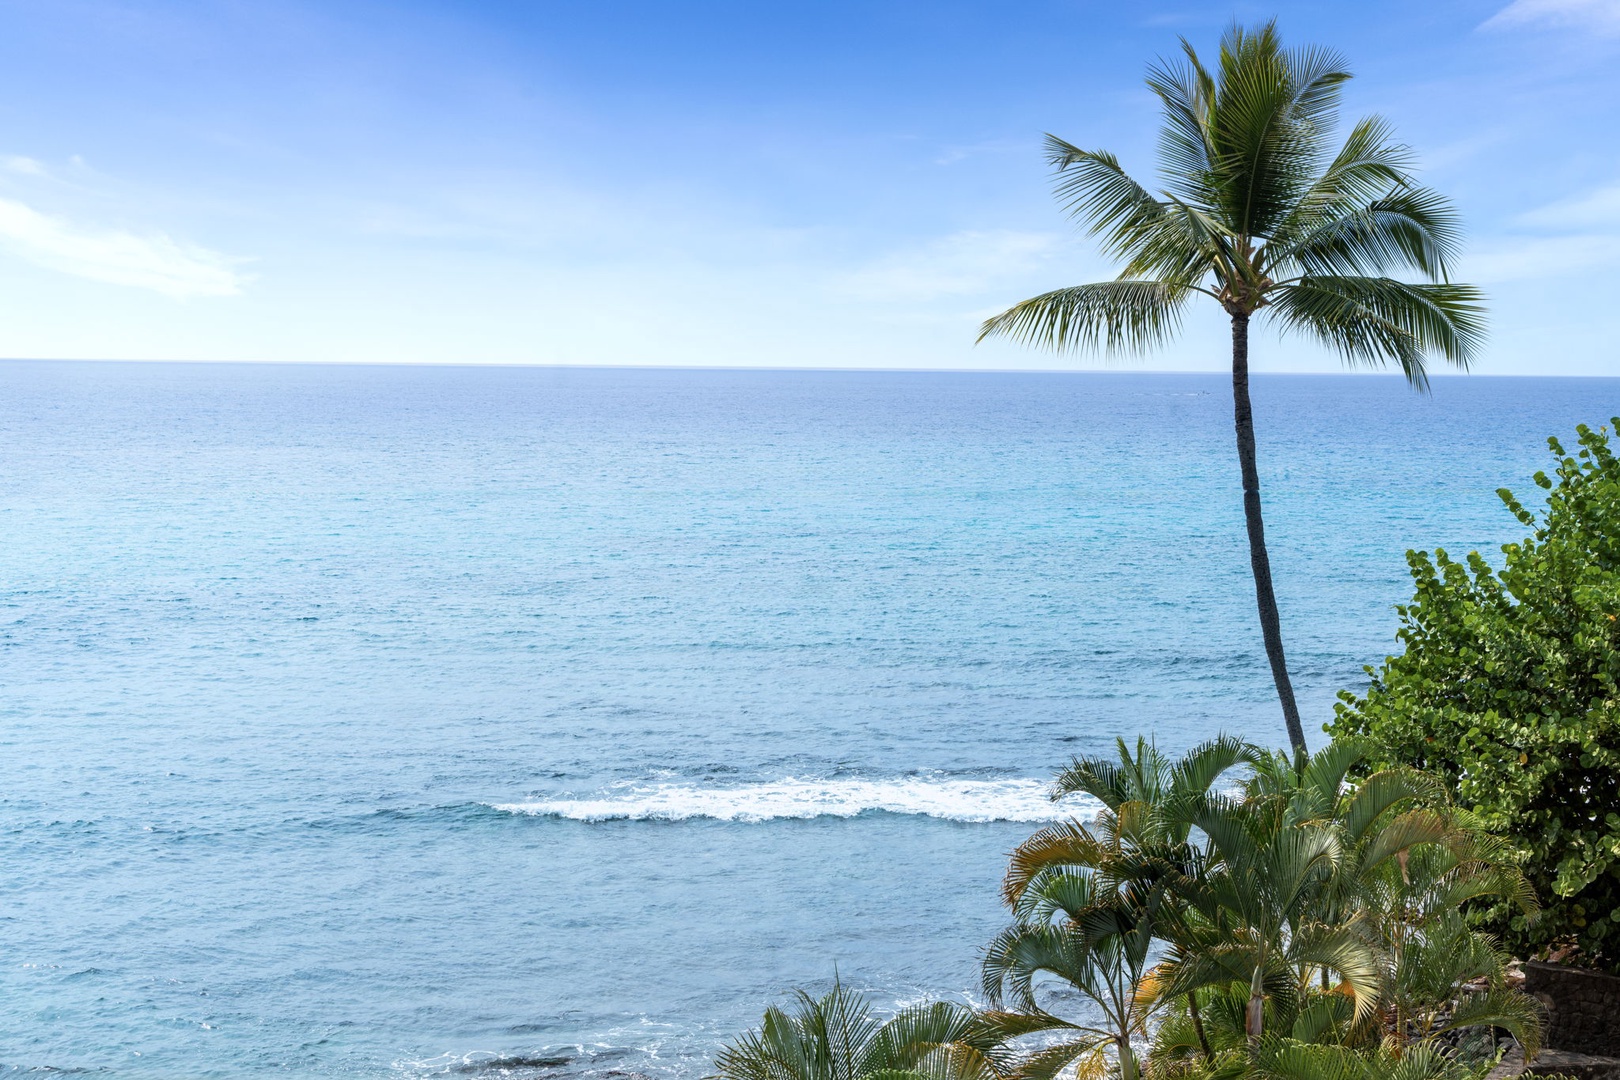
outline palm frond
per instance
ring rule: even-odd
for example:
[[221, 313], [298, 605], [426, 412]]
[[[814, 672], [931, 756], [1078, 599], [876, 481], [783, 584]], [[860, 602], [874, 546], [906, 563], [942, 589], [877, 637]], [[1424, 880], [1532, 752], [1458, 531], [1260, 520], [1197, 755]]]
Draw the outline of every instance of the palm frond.
[[1527, 1060], [1533, 1059], [1540, 1049], [1544, 1011], [1539, 1000], [1521, 991], [1499, 988], [1482, 993], [1465, 995], [1446, 1019], [1435, 1030], [1439, 1033], [1477, 1027], [1495, 1027], [1508, 1031], [1522, 1046]]
[[1007, 1002], [1026, 1012], [1039, 1009], [1034, 990], [1037, 976], [1046, 974], [1066, 982], [1085, 996], [1106, 1007], [1109, 1003], [1108, 969], [1097, 964], [1092, 945], [1081, 932], [1068, 927], [1018, 924], [1005, 929], [995, 937], [987, 948], [982, 963], [982, 986], [987, 998], [997, 1007]]
[[1337, 811], [1346, 778], [1350, 770], [1367, 756], [1371, 748], [1369, 743], [1356, 739], [1339, 739], [1327, 745], [1307, 760], [1297, 782], [1299, 789], [1306, 794], [1316, 814], [1331, 814]]
[[1295, 937], [1289, 947], [1288, 958], [1293, 966], [1324, 969], [1335, 973], [1341, 978], [1340, 989], [1352, 998], [1356, 1019], [1365, 1018], [1376, 1008], [1383, 983], [1383, 971], [1378, 951], [1352, 924], [1333, 927], [1313, 927]]
[[1190, 44], [1183, 39], [1184, 63], [1160, 62], [1150, 66], [1145, 84], [1160, 98], [1163, 114], [1159, 143], [1161, 176], [1167, 187], [1184, 201], [1207, 207], [1214, 205], [1216, 194], [1213, 188], [1215, 150], [1212, 143], [1210, 127], [1216, 94], [1215, 80], [1204, 68]]
[[1093, 834], [1089, 828], [1078, 821], [1072, 820], [1044, 827], [1014, 849], [1002, 888], [1003, 899], [1016, 908], [1031, 883], [1042, 871], [1058, 867], [1100, 867], [1110, 856], [1110, 846]]
[[1230, 939], [1225, 941], [1206, 943], [1200, 948], [1189, 950], [1173, 950], [1171, 956], [1156, 968], [1155, 976], [1158, 998], [1168, 1000], [1211, 987], [1222, 987], [1234, 984], [1248, 984], [1255, 970], [1264, 960], [1263, 950], [1254, 943]]
[[1376, 868], [1387, 860], [1410, 852], [1412, 848], [1424, 844], [1440, 844], [1451, 838], [1455, 831], [1449, 818], [1440, 812], [1420, 809], [1407, 811], [1394, 818], [1369, 839], [1362, 855], [1362, 866], [1367, 869]]
[[1039, 924], [1049, 922], [1054, 915], [1062, 914], [1068, 921], [1076, 922], [1086, 917], [1095, 906], [1099, 898], [1095, 889], [1092, 875], [1067, 868], [1052, 868], [1047, 870], [1026, 890], [1015, 908], [1015, 917], [1022, 923]]
[[1344, 811], [1343, 820], [1347, 835], [1358, 842], [1376, 822], [1391, 809], [1403, 803], [1424, 803], [1442, 800], [1445, 795], [1444, 786], [1433, 776], [1415, 769], [1399, 768], [1378, 771], [1361, 782]]
[[1136, 779], [1141, 770], [1124, 739], [1117, 739], [1117, 760], [1101, 756], [1076, 757], [1060, 771], [1054, 782], [1052, 798], [1057, 799], [1068, 794], [1085, 794], [1096, 798], [1109, 808], [1117, 810], [1120, 805], [1136, 796], [1140, 786]]
[[1482, 295], [1472, 286], [1442, 283], [1411, 284], [1384, 277], [1313, 275], [1275, 290], [1268, 311], [1284, 330], [1304, 332], [1339, 352], [1346, 363], [1380, 366], [1394, 361], [1414, 386], [1427, 386], [1426, 356], [1432, 352], [1460, 368], [1466, 368], [1484, 341]]
[[1115, 354], [1138, 354], [1164, 343], [1179, 328], [1182, 310], [1191, 291], [1184, 286], [1144, 280], [1125, 280], [1090, 284], [1056, 290], [1022, 302], [983, 323], [978, 340], [1001, 335], [1056, 351], [1098, 350]]
[[1290, 242], [1270, 247], [1265, 254], [1268, 266], [1274, 274], [1378, 275], [1394, 270], [1415, 269], [1431, 280], [1446, 280], [1463, 241], [1460, 221], [1449, 201], [1431, 189], [1402, 185], [1360, 207], [1340, 207]]
[[1360, 208], [1411, 182], [1412, 153], [1409, 147], [1394, 140], [1391, 128], [1380, 116], [1363, 117], [1351, 129], [1337, 155], [1303, 193], [1293, 209], [1273, 228], [1262, 263], [1269, 269], [1277, 266], [1283, 253], [1305, 235], [1345, 213]]
[[1290, 1040], [1268, 1040], [1255, 1056], [1255, 1073], [1266, 1080], [1369, 1080], [1366, 1060], [1350, 1049], [1342, 1046], [1316, 1045]]
[[1274, 22], [1250, 32], [1235, 26], [1221, 39], [1219, 88], [1215, 112], [1213, 164], [1225, 219], [1244, 237], [1265, 237], [1283, 220], [1310, 185], [1322, 161], [1325, 136], [1337, 106], [1338, 85], [1350, 77], [1338, 56], [1323, 49], [1291, 53], [1282, 48]]
[[1094, 1039], [1077, 1042], [1064, 1043], [1034, 1051], [1018, 1062], [1011, 1074], [1012, 1080], [1054, 1080], [1067, 1070], [1072, 1070], [1077, 1080], [1106, 1080], [1109, 1063], [1105, 1053], [1106, 1040]]
[[1222, 775], [1251, 759], [1255, 746], [1237, 737], [1222, 734], [1194, 747], [1172, 766], [1171, 783], [1177, 793], [1205, 794]]
[[718, 1077], [728, 1080], [858, 1080], [872, 1068], [868, 1050], [882, 1025], [871, 1015], [865, 999], [836, 983], [830, 992], [818, 999], [801, 992], [796, 995], [793, 1013], [774, 1006], [767, 1009], [760, 1028], [747, 1033], [722, 1049], [714, 1059]]
[[1165, 207], [1124, 171], [1116, 157], [1108, 152], [1083, 150], [1049, 133], [1046, 137], [1047, 157], [1057, 173], [1055, 192], [1066, 210], [1085, 224], [1090, 234], [1100, 238], [1104, 252], [1122, 259], [1134, 252], [1142, 240], [1164, 216]]

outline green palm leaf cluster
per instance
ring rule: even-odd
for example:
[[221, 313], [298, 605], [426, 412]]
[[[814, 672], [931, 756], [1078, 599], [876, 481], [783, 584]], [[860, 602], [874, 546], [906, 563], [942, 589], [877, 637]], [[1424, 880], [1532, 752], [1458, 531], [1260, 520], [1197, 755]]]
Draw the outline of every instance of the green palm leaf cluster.
[[1325, 345], [1353, 366], [1397, 366], [1415, 387], [1426, 387], [1431, 357], [1466, 369], [1485, 338], [1480, 291], [1450, 280], [1462, 240], [1458, 218], [1444, 197], [1416, 183], [1411, 152], [1378, 116], [1361, 119], [1337, 142], [1335, 131], [1341, 88], [1350, 76], [1343, 58], [1325, 48], [1284, 49], [1274, 23], [1251, 32], [1236, 27], [1225, 35], [1212, 68], [1184, 40], [1181, 60], [1152, 66], [1146, 83], [1161, 103], [1160, 182], [1155, 191], [1128, 174], [1114, 155], [1047, 136], [1047, 158], [1056, 171], [1058, 198], [1121, 267], [1115, 279], [1062, 288], [1023, 301], [983, 323], [979, 339], [998, 335], [1048, 350], [1140, 354], [1161, 346], [1176, 334], [1190, 304], [1199, 296], [1217, 301], [1231, 322], [1234, 413], [1249, 546], [1263, 638], [1292, 746], [1303, 753], [1306, 744], [1286, 664], [1263, 527], [1249, 382], [1249, 330], [1253, 318]]
[[799, 992], [790, 1010], [774, 1006], [766, 1011], [762, 1025], [726, 1046], [715, 1059], [716, 1075], [727, 1080], [996, 1080], [1009, 1072], [1001, 1036], [970, 1008], [949, 1002], [935, 1002], [906, 1008], [887, 1020], [877, 1018], [863, 997], [836, 983], [832, 990], [818, 999]]
[[[1397, 364], [1413, 383], [1425, 383], [1429, 355], [1465, 366], [1483, 341], [1479, 290], [1448, 280], [1462, 240], [1458, 220], [1445, 198], [1415, 182], [1411, 152], [1378, 116], [1357, 121], [1337, 148], [1332, 143], [1342, 84], [1351, 76], [1341, 55], [1326, 49], [1284, 50], [1274, 23], [1255, 32], [1229, 31], [1212, 72], [1185, 41], [1183, 61], [1153, 66], [1146, 83], [1162, 104], [1161, 187], [1156, 195], [1128, 175], [1115, 156], [1047, 136], [1047, 157], [1058, 173], [1057, 195], [1123, 269], [1115, 280], [1059, 289], [1025, 301], [986, 322], [980, 336], [1005, 335], [1058, 350], [1097, 348], [1131, 353], [1159, 346], [1179, 327], [1185, 305], [1197, 294], [1214, 298], [1231, 316], [1246, 319], [1263, 311], [1284, 330], [1303, 332], [1336, 350], [1352, 364]], [[1419, 275], [1418, 283], [1390, 276], [1402, 272]]]
[[[1085, 794], [1104, 804], [1092, 823], [1070, 821], [1042, 830], [1015, 850], [1003, 892], [1016, 920], [991, 943], [983, 962], [984, 990], [991, 1003], [1010, 1011], [991, 1014], [1013, 1042], [1037, 1033], [1045, 1044], [1021, 1061], [1016, 1074], [1028, 1080], [1051, 1080], [1066, 1069], [1083, 1078], [1105, 1076], [1116, 1067], [1123, 1080], [1136, 1080], [1142, 1074], [1135, 1050], [1164, 1004], [1164, 996], [1145, 992], [1150, 964], [1164, 924], [1179, 903], [1173, 889], [1197, 872], [1189, 840], [1192, 808], [1208, 799], [1211, 785], [1249, 753], [1244, 743], [1224, 738], [1211, 741], [1174, 764], [1141, 739], [1133, 755], [1121, 742], [1119, 760], [1078, 759], [1058, 777], [1055, 795]], [[1084, 1023], [1058, 1017], [1040, 1005], [1035, 988], [1044, 980], [1078, 992], [1101, 1022]]]
[[[1507, 983], [1504, 956], [1462, 911], [1471, 900], [1507, 898], [1532, 911], [1535, 903], [1505, 846], [1447, 804], [1434, 778], [1408, 769], [1385, 770], [1352, 785], [1348, 778], [1369, 748], [1354, 741], [1336, 743], [1303, 760], [1221, 738], [1173, 762], [1139, 740], [1134, 751], [1121, 741], [1116, 758], [1077, 760], [1060, 778], [1057, 794], [1084, 793], [1103, 804], [1093, 822], [1065, 822], [1040, 831], [1014, 852], [1004, 890], [1015, 921], [989, 949], [984, 965], [987, 991], [1042, 1038], [1011, 1071], [1017, 1078], [1048, 1080], [1069, 1065], [1083, 1075], [1206, 1077], [1284, 1075], [1333, 1059], [1352, 1071], [1420, 1060], [1433, 1064], [1435, 1076], [1466, 1075], [1494, 1061], [1496, 1031], [1509, 1033], [1533, 1056], [1539, 1044], [1539, 1006]], [[1078, 995], [1104, 1023], [1081, 1024], [1047, 1002]], [[1006, 1014], [990, 1019], [1012, 1031]]]

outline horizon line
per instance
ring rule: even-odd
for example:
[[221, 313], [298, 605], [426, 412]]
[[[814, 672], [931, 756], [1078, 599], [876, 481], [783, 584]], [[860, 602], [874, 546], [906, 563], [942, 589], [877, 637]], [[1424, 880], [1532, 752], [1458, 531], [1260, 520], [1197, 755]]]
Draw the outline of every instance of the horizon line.
[[[1228, 376], [1230, 371], [1222, 369], [1127, 368], [1122, 366], [1051, 368], [822, 366], [803, 365], [599, 364], [487, 361], [448, 362], [430, 361], [192, 359], [188, 358], [0, 357], [0, 364], [126, 364], [282, 367], [488, 369], [502, 368], [519, 369], [599, 371], [778, 372], [827, 373], [918, 374], [1137, 375]], [[1481, 373], [1448, 371], [1427, 375], [1428, 380], [1540, 378], [1553, 379], [1620, 379], [1620, 375], [1553, 373]], [[1342, 369], [1329, 371], [1250, 371], [1250, 377], [1290, 376], [1339, 378], [1352, 377], [1405, 379], [1399, 371]]]

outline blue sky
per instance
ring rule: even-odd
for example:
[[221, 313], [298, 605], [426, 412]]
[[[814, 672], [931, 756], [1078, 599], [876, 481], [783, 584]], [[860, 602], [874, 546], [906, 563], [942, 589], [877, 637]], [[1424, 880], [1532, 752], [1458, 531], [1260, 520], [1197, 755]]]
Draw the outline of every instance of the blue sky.
[[[1620, 374], [1620, 105], [1620, 0], [1230, 4], [1031, 2], [396, 2], [0, 0], [0, 356], [316, 361], [1028, 368], [1075, 364], [1007, 344], [972, 345], [977, 321], [1025, 295], [1110, 274], [1054, 205], [1039, 147], [1043, 131], [1116, 152], [1137, 175], [1152, 176], [1156, 109], [1141, 80], [1148, 61], [1175, 51], [1179, 34], [1210, 50], [1226, 23], [1277, 17], [1287, 41], [1338, 47], [1358, 74], [1346, 90], [1346, 119], [1378, 111], [1416, 148], [1425, 180], [1457, 201], [1471, 234], [1461, 276], [1488, 289], [1494, 329], [1482, 373]], [[1213, 307], [1190, 318], [1183, 341], [1146, 362], [1149, 369], [1220, 369], [1226, 365], [1224, 319]], [[1257, 341], [1260, 370], [1335, 370], [1338, 363], [1302, 341]]]

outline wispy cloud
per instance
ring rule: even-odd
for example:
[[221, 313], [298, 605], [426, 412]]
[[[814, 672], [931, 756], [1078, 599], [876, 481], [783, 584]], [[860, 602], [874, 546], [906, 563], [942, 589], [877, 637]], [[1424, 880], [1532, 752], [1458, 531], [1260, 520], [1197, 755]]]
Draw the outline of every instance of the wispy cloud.
[[1064, 247], [1064, 237], [1056, 233], [993, 230], [959, 232], [911, 249], [893, 253], [873, 261], [844, 279], [845, 290], [870, 300], [927, 300], [984, 293], [1030, 272], [1050, 260]]
[[1519, 220], [1525, 224], [1543, 228], [1588, 230], [1597, 229], [1620, 230], [1620, 183], [1599, 188], [1584, 195], [1556, 202], [1521, 215]]
[[1579, 29], [1607, 34], [1620, 34], [1620, 0], [1515, 0], [1481, 25], [1483, 29], [1507, 29], [1526, 26], [1542, 26]]
[[970, 158], [986, 155], [1030, 152], [1030, 139], [994, 139], [967, 144], [950, 145], [943, 147], [933, 162], [938, 165], [951, 165]]
[[45, 166], [36, 159], [24, 156], [11, 156], [4, 159], [4, 167], [9, 172], [22, 175], [33, 176], [43, 176], [47, 174]]
[[1467, 257], [1464, 278], [1484, 284], [1558, 277], [1612, 264], [1620, 260], [1615, 238], [1606, 236], [1539, 236], [1516, 238], [1492, 244]]
[[1620, 265], [1620, 184], [1605, 186], [1525, 212], [1513, 220], [1523, 231], [1520, 235], [1501, 237], [1468, 257], [1467, 276], [1485, 283], [1555, 277], [1603, 266]]
[[[18, 201], [0, 198], [0, 244], [21, 258], [47, 268], [88, 279], [155, 291], [175, 298], [239, 295], [245, 279], [234, 266], [238, 261], [217, 252], [158, 233], [139, 235], [128, 231], [91, 229], [38, 211]], [[16, 162], [32, 160], [11, 158], [6, 164], [17, 172]]]

